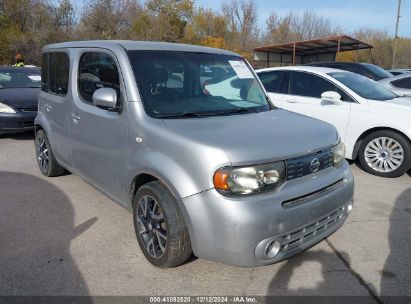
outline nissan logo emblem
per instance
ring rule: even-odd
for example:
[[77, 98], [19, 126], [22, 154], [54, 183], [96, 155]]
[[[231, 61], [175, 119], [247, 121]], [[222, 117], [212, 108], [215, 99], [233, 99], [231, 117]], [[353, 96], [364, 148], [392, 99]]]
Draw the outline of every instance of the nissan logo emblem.
[[310, 163], [309, 168], [312, 173], [314, 173], [318, 171], [320, 167], [320, 162], [318, 158], [314, 158]]

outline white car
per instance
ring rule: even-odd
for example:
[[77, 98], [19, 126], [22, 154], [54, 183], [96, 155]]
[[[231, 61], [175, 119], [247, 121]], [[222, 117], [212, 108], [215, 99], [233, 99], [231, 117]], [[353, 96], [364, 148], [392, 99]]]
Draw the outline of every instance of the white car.
[[386, 177], [397, 177], [410, 170], [411, 164], [411, 97], [400, 97], [380, 84], [363, 76], [346, 71], [328, 68], [305, 66], [291, 67], [271, 68], [258, 70], [257, 73], [266, 89], [273, 104], [281, 108], [325, 121], [335, 126], [339, 132], [346, 148], [346, 158], [353, 160], [358, 158], [364, 170], [375, 175]]
[[383, 79], [379, 81], [377, 81], [395, 93], [401, 96], [411, 96], [411, 73], [406, 73], [408, 74], [404, 74], [390, 78]]

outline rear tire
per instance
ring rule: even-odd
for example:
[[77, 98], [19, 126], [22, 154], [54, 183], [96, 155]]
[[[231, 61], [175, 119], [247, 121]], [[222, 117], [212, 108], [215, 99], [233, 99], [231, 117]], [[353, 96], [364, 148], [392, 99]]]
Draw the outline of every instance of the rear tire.
[[45, 132], [42, 130], [37, 130], [34, 142], [36, 154], [36, 158], [39, 168], [43, 175], [50, 177], [58, 176], [62, 175], [65, 171], [64, 167], [61, 166], [56, 159], [51, 149], [51, 147]]
[[361, 144], [359, 151], [359, 161], [363, 169], [367, 172], [378, 176], [392, 178], [401, 176], [409, 170], [411, 166], [411, 151], [410, 142], [402, 135], [390, 130], [380, 130], [382, 131], [377, 131], [366, 136]]
[[164, 185], [157, 181], [144, 184], [137, 192], [133, 200], [133, 217], [136, 236], [140, 247], [143, 253], [149, 262], [155, 266], [162, 268], [169, 268], [179, 266], [188, 260], [192, 254], [191, 244], [186, 224], [177, 204], [176, 200]]

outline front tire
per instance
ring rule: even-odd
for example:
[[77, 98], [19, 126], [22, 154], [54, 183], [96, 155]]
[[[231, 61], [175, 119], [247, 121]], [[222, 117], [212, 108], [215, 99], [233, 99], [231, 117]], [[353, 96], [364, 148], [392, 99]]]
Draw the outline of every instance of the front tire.
[[411, 151], [410, 142], [402, 135], [390, 130], [382, 130], [370, 134], [364, 138], [359, 151], [359, 160], [362, 167], [365, 171], [378, 176], [392, 178], [401, 176], [411, 168]]
[[176, 200], [164, 185], [157, 181], [144, 184], [137, 192], [133, 201], [133, 215], [135, 231], [139, 245], [143, 253], [149, 262], [155, 266], [162, 268], [167, 268], [179, 266], [188, 260], [192, 254], [192, 250], [187, 227], [183, 217], [177, 205]]
[[37, 130], [34, 143], [35, 145], [36, 157], [37, 163], [42, 174], [48, 177], [60, 176], [66, 171], [58, 162], [54, 156], [53, 152], [52, 152], [50, 144], [46, 135], [43, 130]]

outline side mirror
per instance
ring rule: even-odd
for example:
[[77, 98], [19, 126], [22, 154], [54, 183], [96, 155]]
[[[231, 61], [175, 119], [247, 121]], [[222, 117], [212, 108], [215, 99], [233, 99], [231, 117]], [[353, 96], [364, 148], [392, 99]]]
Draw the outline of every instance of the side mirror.
[[336, 105], [340, 105], [344, 103], [341, 100], [341, 96], [339, 93], [332, 91], [327, 91], [321, 94], [321, 100], [326, 102], [335, 104]]
[[108, 109], [116, 109], [117, 105], [117, 93], [114, 89], [110, 88], [101, 88], [99, 89], [98, 89], [93, 93], [92, 98], [93, 104], [99, 107], [105, 108]]

